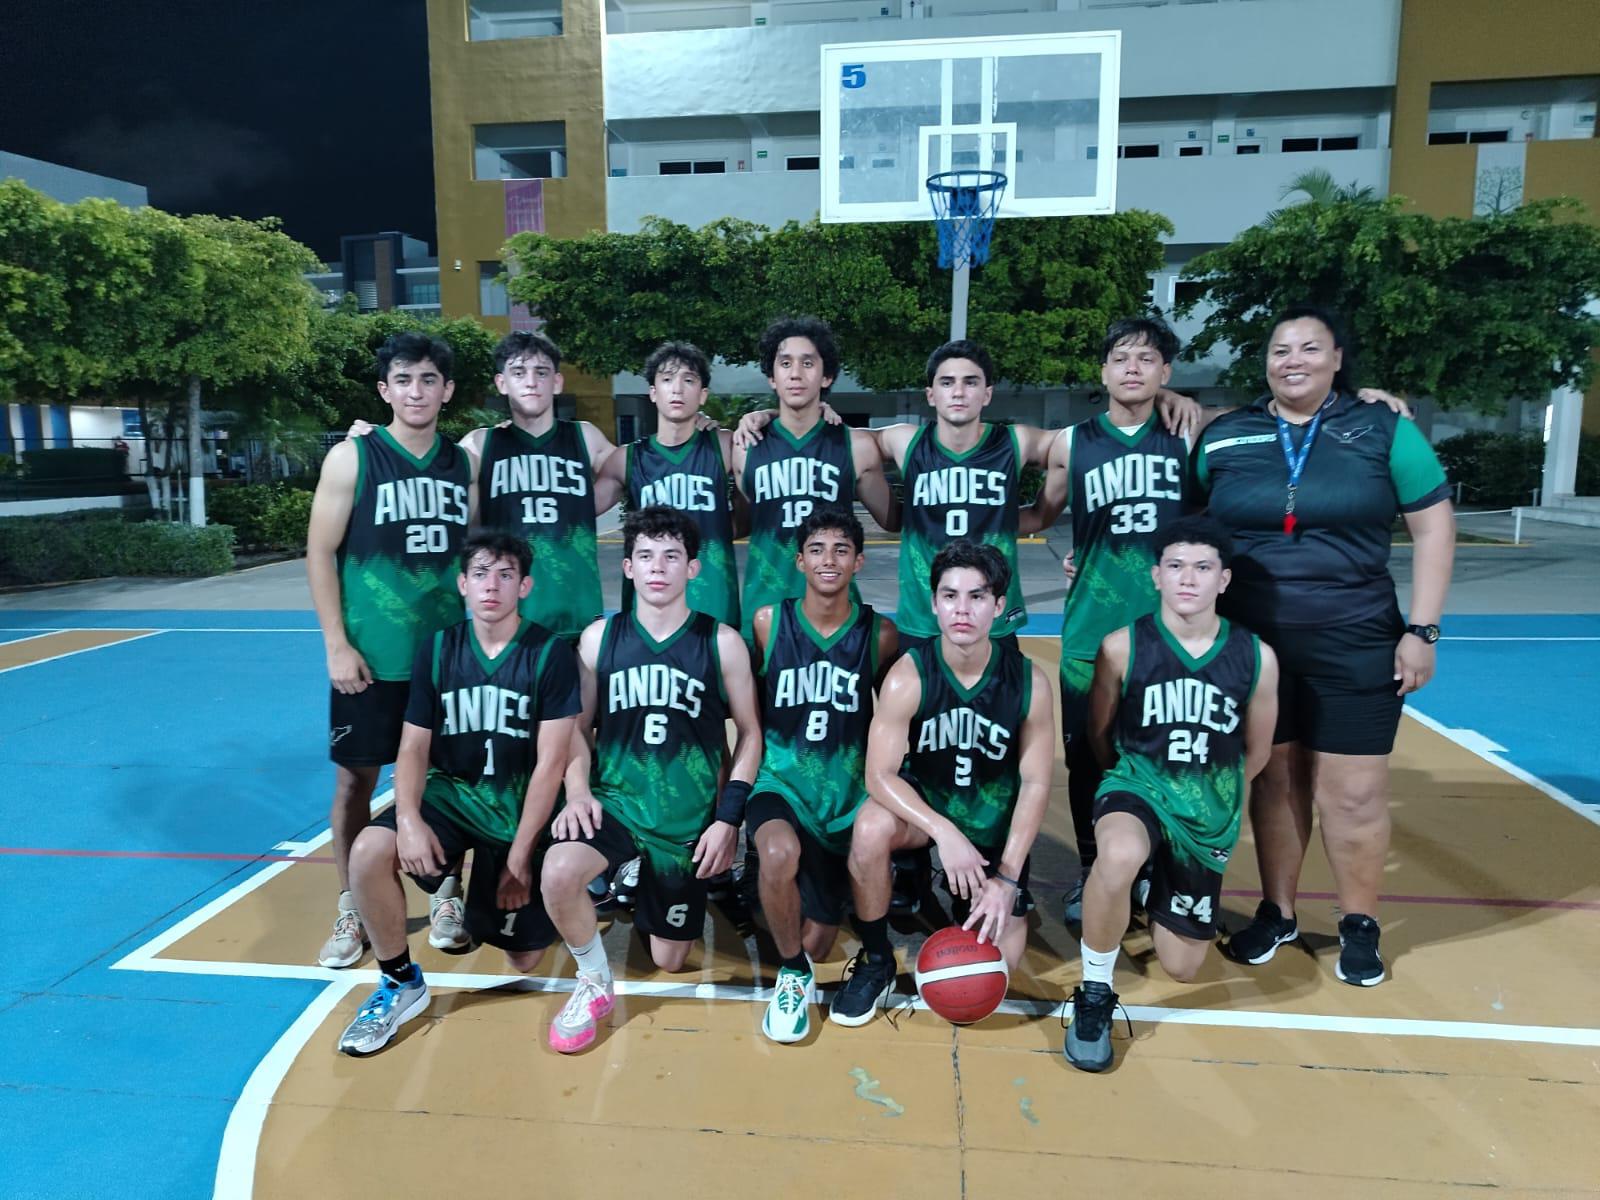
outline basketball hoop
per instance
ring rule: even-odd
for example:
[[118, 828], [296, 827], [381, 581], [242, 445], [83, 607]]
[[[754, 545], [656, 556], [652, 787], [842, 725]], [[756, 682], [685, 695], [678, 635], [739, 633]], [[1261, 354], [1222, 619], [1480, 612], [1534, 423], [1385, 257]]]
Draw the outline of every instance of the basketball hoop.
[[925, 181], [933, 211], [939, 246], [938, 265], [943, 268], [982, 265], [988, 261], [993, 227], [1008, 180], [1004, 173], [990, 170], [957, 170], [934, 174]]

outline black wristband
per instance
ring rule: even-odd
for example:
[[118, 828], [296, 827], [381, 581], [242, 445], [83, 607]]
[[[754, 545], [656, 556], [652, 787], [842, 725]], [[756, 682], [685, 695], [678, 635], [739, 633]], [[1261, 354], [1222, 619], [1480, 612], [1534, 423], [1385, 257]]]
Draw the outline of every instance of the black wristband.
[[1021, 890], [1021, 885], [1018, 880], [1011, 878], [996, 870], [992, 877], [1006, 884], [1019, 891]]
[[745, 808], [752, 791], [751, 783], [738, 780], [730, 780], [723, 788], [715, 810], [715, 819], [738, 827], [742, 822]]

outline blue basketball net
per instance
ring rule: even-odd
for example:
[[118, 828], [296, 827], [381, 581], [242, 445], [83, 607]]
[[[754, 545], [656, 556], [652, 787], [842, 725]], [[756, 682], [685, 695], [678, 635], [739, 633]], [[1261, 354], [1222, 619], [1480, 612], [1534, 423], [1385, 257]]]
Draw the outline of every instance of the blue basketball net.
[[948, 268], [963, 264], [982, 265], [988, 261], [993, 227], [1007, 181], [1005, 173], [983, 170], [961, 170], [935, 174], [927, 179], [926, 184], [933, 210], [939, 246], [938, 266]]

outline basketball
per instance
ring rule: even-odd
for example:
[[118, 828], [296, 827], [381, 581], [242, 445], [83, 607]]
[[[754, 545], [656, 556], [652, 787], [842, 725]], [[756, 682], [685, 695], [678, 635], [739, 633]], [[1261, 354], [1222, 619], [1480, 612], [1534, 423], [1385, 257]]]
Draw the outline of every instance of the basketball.
[[979, 943], [976, 931], [953, 926], [936, 932], [927, 939], [918, 955], [915, 971], [915, 981], [920, 996], [933, 1012], [954, 1024], [963, 1025], [981, 1020], [995, 1011], [1004, 998], [1008, 983], [1008, 968], [998, 947], [991, 943]]

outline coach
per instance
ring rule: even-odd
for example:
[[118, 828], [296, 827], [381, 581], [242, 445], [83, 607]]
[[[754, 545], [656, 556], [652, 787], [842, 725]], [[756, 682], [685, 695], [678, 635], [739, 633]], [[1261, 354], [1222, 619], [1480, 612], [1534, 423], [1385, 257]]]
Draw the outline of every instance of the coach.
[[[1281, 667], [1279, 713], [1271, 764], [1255, 779], [1249, 805], [1264, 895], [1252, 923], [1232, 937], [1226, 949], [1238, 961], [1259, 965], [1298, 934], [1294, 903], [1315, 804], [1342, 911], [1337, 978], [1364, 987], [1384, 981], [1376, 903], [1389, 844], [1388, 763], [1406, 694], [1423, 687], [1435, 672], [1435, 647], [1454, 551], [1454, 517], [1444, 473], [1430, 445], [1412, 422], [1355, 397], [1338, 319], [1329, 312], [1304, 305], [1287, 310], [1275, 323], [1264, 350], [1269, 394], [1253, 406], [1222, 416], [1203, 431], [1195, 456], [1195, 479], [1211, 513], [1235, 534], [1232, 584], [1218, 604], [1223, 614], [1258, 632], [1277, 653]], [[1415, 545], [1409, 625], [1401, 616], [1388, 563], [1395, 518], [1402, 513]]]

